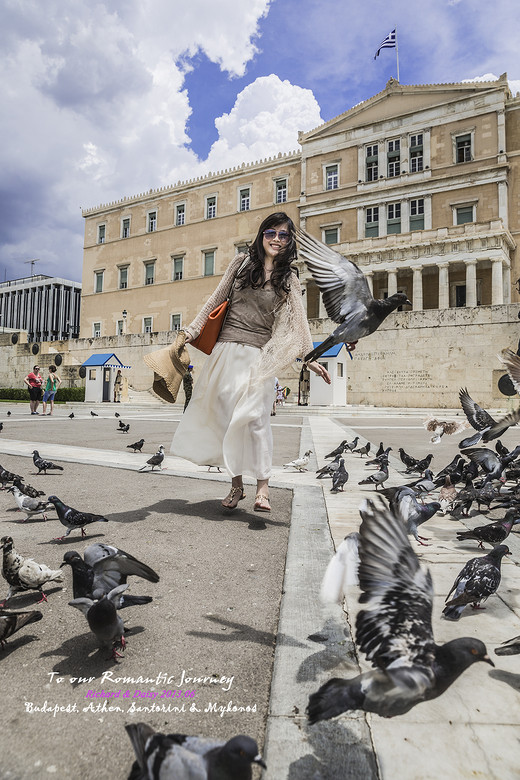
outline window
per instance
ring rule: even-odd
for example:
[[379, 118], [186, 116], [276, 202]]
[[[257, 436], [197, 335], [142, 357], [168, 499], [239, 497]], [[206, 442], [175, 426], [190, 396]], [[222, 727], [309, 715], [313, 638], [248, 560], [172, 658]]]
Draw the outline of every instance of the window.
[[145, 264], [145, 285], [150, 285], [154, 283], [155, 262], [150, 262]]
[[388, 177], [395, 177], [400, 175], [400, 139], [396, 139], [387, 142]]
[[424, 166], [423, 149], [423, 133], [410, 136], [410, 173], [418, 172], [422, 171]]
[[250, 188], [243, 188], [245, 189], [240, 189], [239, 194], [239, 211], [246, 211], [250, 210]]
[[130, 218], [124, 218], [121, 223], [121, 238], [125, 239], [129, 237], [130, 235]]
[[100, 322], [96, 322], [94, 323], [93, 324], [93, 338], [97, 338], [101, 336], [101, 324]]
[[116, 324], [116, 335], [123, 335], [124, 331], [124, 321], [122, 320], [118, 320]]
[[275, 181], [275, 204], [285, 203], [287, 200], [287, 179], [283, 178]]
[[146, 333], [151, 333], [152, 331], [153, 318], [151, 317], [144, 317], [143, 320], [143, 332]]
[[248, 253], [248, 244], [238, 244], [236, 247], [236, 253], [239, 254], [241, 253], [246, 254]]
[[410, 225], [410, 230], [417, 230], [424, 229], [424, 199], [412, 199], [410, 202], [410, 215], [409, 219]]
[[96, 369], [89, 369], [89, 380], [95, 380], [96, 378]]
[[169, 328], [173, 331], [177, 331], [180, 330], [181, 326], [181, 314], [172, 314], [171, 317], [171, 328]]
[[106, 235], [106, 226], [107, 225], [103, 224], [102, 225], [98, 225], [98, 231], [97, 244], [101, 244], [105, 243]]
[[204, 276], [209, 276], [214, 275], [214, 269], [215, 251], [208, 251], [204, 253]]
[[119, 289], [127, 289], [128, 285], [128, 266], [119, 268]]
[[366, 207], [365, 232], [365, 237], [377, 237], [379, 233], [378, 231], [379, 213], [379, 207]]
[[95, 287], [94, 289], [95, 293], [101, 293], [103, 290], [103, 284], [104, 272], [102, 271], [98, 271], [100, 272], [95, 272]]
[[183, 276], [183, 267], [184, 257], [183, 256], [179, 257], [173, 257], [173, 280], [176, 281], [182, 280]]
[[[206, 198], [206, 216], [205, 214], [206, 219], [211, 219], [216, 217], [217, 201], [216, 196], [211, 196]], [[244, 208], [240, 210], [245, 210]]]
[[339, 168], [337, 164], [333, 165], [325, 166], [325, 189], [330, 190], [338, 188], [339, 184]]
[[459, 225], [475, 221], [474, 216], [474, 206], [470, 205], [468, 206], [456, 207], [456, 224]]
[[155, 232], [157, 229], [157, 211], [152, 211], [148, 213], [147, 226], [147, 232]]
[[344, 370], [343, 372], [344, 367], [343, 363], [339, 363], [338, 361], [337, 366], [337, 374], [338, 378], [342, 378], [344, 375]]
[[185, 223], [185, 204], [184, 203], [180, 204], [176, 204], [175, 209], [175, 226], [183, 226]]
[[463, 163], [469, 161], [471, 161], [472, 157], [471, 140], [471, 133], [455, 137], [456, 163]]
[[401, 203], [390, 203], [387, 207], [387, 234], [393, 234], [401, 232]]
[[338, 243], [339, 239], [339, 230], [337, 226], [332, 228], [325, 228], [323, 232], [324, 243], [328, 245]]
[[378, 178], [378, 144], [366, 146], [366, 181], [376, 181]]

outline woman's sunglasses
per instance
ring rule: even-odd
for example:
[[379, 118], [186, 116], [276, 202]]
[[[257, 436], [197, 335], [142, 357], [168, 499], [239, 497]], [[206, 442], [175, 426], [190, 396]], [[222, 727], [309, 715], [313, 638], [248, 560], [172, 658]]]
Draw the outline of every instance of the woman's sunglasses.
[[268, 229], [263, 231], [263, 236], [268, 240], [273, 240], [278, 236], [279, 241], [282, 243], [287, 243], [291, 237], [289, 233], [285, 230], [277, 231], [273, 229]]

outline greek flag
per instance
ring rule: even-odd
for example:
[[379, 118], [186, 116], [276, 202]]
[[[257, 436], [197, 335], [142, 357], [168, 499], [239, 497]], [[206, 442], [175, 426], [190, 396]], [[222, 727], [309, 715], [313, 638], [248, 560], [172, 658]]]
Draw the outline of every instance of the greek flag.
[[387, 35], [380, 45], [374, 57], [374, 61], [376, 59], [382, 49], [387, 48], [396, 48], [396, 32], [395, 28], [392, 32]]

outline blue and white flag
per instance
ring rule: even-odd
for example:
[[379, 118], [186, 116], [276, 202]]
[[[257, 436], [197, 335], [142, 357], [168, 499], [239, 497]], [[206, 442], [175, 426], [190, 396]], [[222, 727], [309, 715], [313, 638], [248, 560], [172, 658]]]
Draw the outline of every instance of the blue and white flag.
[[382, 49], [387, 48], [396, 48], [396, 32], [395, 28], [392, 32], [387, 35], [380, 45], [374, 57], [375, 60]]

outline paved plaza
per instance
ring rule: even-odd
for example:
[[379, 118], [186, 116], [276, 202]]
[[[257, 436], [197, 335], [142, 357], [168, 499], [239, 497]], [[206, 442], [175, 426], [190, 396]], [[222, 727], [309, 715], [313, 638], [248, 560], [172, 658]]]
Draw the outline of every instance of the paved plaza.
[[[227, 738], [241, 732], [256, 738], [269, 768], [262, 774], [255, 768], [253, 777], [268, 780], [334, 780], [338, 778], [396, 780], [518, 777], [520, 656], [496, 657], [495, 646], [520, 633], [519, 594], [520, 539], [514, 534], [507, 539], [514, 556], [504, 560], [502, 585], [483, 612], [466, 611], [458, 624], [439, 619], [444, 599], [464, 561], [480, 553], [475, 545], [456, 542], [456, 531], [486, 522], [476, 515], [461, 522], [438, 514], [423, 527], [431, 546], [414, 548], [431, 570], [435, 589], [434, 632], [439, 643], [461, 635], [480, 637], [497, 666], [474, 665], [438, 700], [418, 706], [405, 716], [388, 720], [357, 712], [309, 728], [304, 714], [309, 695], [331, 676], [350, 677], [369, 667], [352, 642], [358, 591], [353, 587], [344, 604], [323, 608], [318, 598], [321, 579], [336, 545], [359, 524], [358, 504], [375, 489], [356, 484], [369, 472], [359, 455], [346, 456], [350, 478], [344, 493], [330, 494], [330, 480], [315, 480], [315, 469], [324, 464], [324, 455], [345, 438], [392, 446], [394, 457], [400, 445], [417, 458], [433, 451], [433, 471], [441, 469], [457, 451], [458, 437], [445, 437], [433, 447], [422, 425], [426, 412], [349, 408], [325, 414], [323, 409], [287, 407], [271, 419], [275, 445], [270, 514], [253, 513], [254, 485], [247, 479], [246, 498], [232, 514], [218, 506], [227, 489], [227, 475], [192, 465], [167, 453], [182, 410], [180, 406], [84, 405], [57, 406], [53, 418], [30, 417], [26, 406], [1, 404], [0, 464], [77, 509], [104, 514], [110, 522], [89, 525], [84, 541], [75, 530], [64, 542], [51, 541], [65, 531], [52, 511], [47, 522], [35, 517], [22, 524], [11, 494], [0, 492], [2, 535], [12, 535], [18, 552], [57, 569], [67, 549], [82, 552], [88, 544], [100, 540], [123, 548], [158, 571], [159, 584], [131, 578], [129, 593], [154, 596], [151, 604], [124, 610], [128, 644], [123, 658], [116, 664], [97, 645], [84, 617], [66, 603], [73, 598], [70, 567], [64, 567], [64, 585], [47, 585], [48, 603], [39, 604], [44, 619], [17, 632], [0, 654], [5, 700], [0, 719], [0, 778], [14, 780], [49, 777], [124, 780], [130, 770], [134, 755], [123, 725], [144, 720], [158, 730]], [[34, 448], [44, 457], [62, 465], [65, 471], [37, 476], [31, 457]], [[153, 473], [138, 470], [161, 443], [166, 446], [165, 470]], [[298, 473], [282, 466], [309, 448], [313, 451], [308, 472]], [[38, 596], [33, 592], [13, 597], [11, 609], [33, 609]], [[391, 456], [389, 486], [404, 483], [402, 463]], [[511, 428], [501, 440], [509, 447], [517, 443], [520, 433]], [[130, 426], [129, 434], [118, 433], [115, 409]], [[143, 453], [132, 453], [127, 444], [145, 438]], [[122, 692], [115, 699], [89, 695], [89, 691]], [[162, 693], [172, 690], [195, 693], [179, 700]]]

